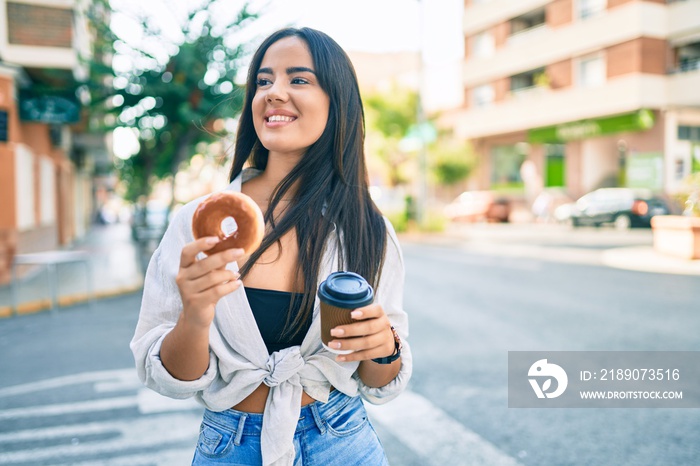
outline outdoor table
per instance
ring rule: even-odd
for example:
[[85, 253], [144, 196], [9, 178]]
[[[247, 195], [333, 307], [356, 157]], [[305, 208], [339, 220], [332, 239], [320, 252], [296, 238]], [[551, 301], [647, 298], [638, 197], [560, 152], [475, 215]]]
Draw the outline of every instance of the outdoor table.
[[93, 285], [92, 268], [90, 260], [90, 253], [83, 251], [43, 251], [45, 252], [32, 253], [15, 255], [13, 261], [11, 269], [11, 288], [12, 310], [16, 315], [18, 304], [17, 291], [18, 283], [16, 270], [18, 265], [33, 265], [46, 266], [47, 270], [47, 278], [49, 290], [51, 298], [51, 305], [50, 309], [53, 310], [58, 306], [58, 265], [70, 263], [83, 263], [85, 267], [87, 288], [87, 295], [88, 303], [91, 304], [91, 298], [93, 295]]

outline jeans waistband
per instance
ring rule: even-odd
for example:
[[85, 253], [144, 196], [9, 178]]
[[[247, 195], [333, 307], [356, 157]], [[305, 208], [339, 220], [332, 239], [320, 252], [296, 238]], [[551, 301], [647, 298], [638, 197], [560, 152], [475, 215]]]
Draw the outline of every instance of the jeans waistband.
[[[357, 399], [357, 397], [350, 397], [336, 390], [330, 392], [328, 401], [324, 403], [316, 401], [302, 407], [295, 434], [316, 426], [321, 432], [325, 432], [325, 426], [324, 422], [349, 403]], [[237, 440], [242, 435], [255, 435], [260, 436], [262, 430], [263, 414], [255, 413], [248, 413], [231, 409], [219, 412], [211, 411], [207, 409], [204, 413], [204, 420], [213, 423], [237, 433]]]

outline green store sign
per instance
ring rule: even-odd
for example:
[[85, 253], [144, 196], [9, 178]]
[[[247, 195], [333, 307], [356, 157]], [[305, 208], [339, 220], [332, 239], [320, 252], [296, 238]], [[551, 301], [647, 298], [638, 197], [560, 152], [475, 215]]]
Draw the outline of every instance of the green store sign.
[[655, 122], [653, 112], [647, 109], [643, 109], [635, 112], [603, 118], [583, 120], [553, 126], [530, 129], [528, 133], [528, 142], [533, 143], [558, 143], [585, 139], [607, 134], [642, 131], [652, 128]]
[[74, 93], [58, 93], [54, 95], [36, 95], [29, 91], [20, 91], [19, 114], [22, 121], [34, 121], [52, 124], [71, 124], [80, 121], [80, 105], [75, 97]]

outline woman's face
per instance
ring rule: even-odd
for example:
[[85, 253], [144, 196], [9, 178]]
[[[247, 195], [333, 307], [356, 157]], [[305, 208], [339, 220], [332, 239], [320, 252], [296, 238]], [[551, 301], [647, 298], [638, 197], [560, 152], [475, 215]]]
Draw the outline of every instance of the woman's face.
[[266, 51], [257, 74], [257, 87], [252, 103], [253, 122], [258, 137], [263, 145], [271, 154], [275, 153], [300, 156], [319, 139], [327, 124], [330, 102], [329, 97], [320, 86], [316, 76], [312, 57], [305, 42], [296, 36], [281, 39], [270, 46]]

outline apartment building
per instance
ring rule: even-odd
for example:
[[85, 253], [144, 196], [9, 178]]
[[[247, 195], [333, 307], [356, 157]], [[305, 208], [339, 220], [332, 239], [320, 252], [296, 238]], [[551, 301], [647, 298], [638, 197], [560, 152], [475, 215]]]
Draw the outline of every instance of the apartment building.
[[78, 81], [87, 73], [79, 58], [89, 56], [89, 40], [86, 22], [82, 14], [80, 0], [0, 0], [0, 283], [7, 283], [10, 262], [15, 253], [32, 252], [57, 248], [83, 235], [91, 219], [93, 192], [92, 175], [95, 167], [91, 151], [104, 149], [100, 141], [85, 135], [85, 117], [79, 97], [76, 93]]
[[449, 115], [456, 136], [472, 141], [481, 162], [473, 183], [479, 187], [534, 195], [546, 187], [562, 187], [574, 198], [600, 186], [644, 187], [672, 193], [689, 173], [700, 170], [700, 0], [669, 1], [653, 0], [465, 0], [463, 27], [465, 39], [465, 58], [463, 66], [465, 105]]

